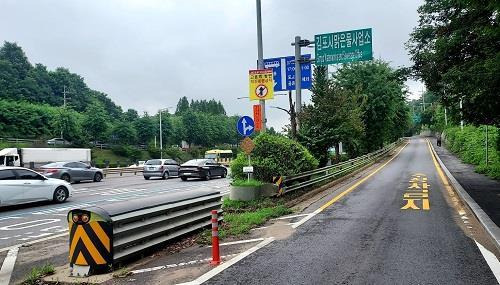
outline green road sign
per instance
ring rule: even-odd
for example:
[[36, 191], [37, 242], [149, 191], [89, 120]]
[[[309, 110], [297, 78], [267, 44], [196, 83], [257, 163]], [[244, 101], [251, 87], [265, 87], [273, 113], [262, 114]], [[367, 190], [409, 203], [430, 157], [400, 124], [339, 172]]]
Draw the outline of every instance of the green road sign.
[[372, 28], [364, 29], [326, 34], [315, 35], [315, 65], [324, 65], [370, 60], [373, 58], [372, 47]]

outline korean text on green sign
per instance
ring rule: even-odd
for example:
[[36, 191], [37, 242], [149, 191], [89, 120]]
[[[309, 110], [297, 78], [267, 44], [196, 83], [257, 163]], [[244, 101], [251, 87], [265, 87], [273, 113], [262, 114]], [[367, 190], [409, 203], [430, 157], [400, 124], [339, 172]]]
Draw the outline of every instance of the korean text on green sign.
[[316, 55], [315, 63], [318, 65], [324, 65], [350, 62], [357, 61], [371, 60], [373, 58], [372, 45], [372, 32], [371, 28], [358, 30], [348, 31], [326, 34], [315, 35], [315, 49]]

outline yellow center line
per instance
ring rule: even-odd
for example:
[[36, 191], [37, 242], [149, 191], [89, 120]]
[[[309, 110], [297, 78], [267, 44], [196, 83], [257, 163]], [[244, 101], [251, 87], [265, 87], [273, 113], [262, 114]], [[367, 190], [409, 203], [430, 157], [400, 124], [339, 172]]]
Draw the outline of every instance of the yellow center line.
[[433, 152], [431, 148], [430, 143], [428, 139], [426, 139], [427, 141], [427, 145], [433, 161], [435, 167], [437, 171], [439, 176], [440, 176], [441, 180], [447, 191], [451, 191], [452, 190], [449, 184], [447, 179], [444, 174], [440, 166], [437, 161]]
[[318, 213], [322, 211], [330, 206], [349, 193], [355, 189], [364, 182], [383, 168], [399, 155], [402, 151], [409, 143], [406, 143], [394, 156], [382, 165], [376, 169], [368, 175], [354, 184], [344, 191], [323, 205], [317, 210]]

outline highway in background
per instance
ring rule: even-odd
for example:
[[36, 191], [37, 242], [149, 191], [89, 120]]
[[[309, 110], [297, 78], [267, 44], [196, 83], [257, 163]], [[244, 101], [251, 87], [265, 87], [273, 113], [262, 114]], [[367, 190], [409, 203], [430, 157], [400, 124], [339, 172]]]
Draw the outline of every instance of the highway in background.
[[73, 196], [64, 203], [60, 204], [48, 203], [39, 203], [0, 208], [0, 249], [20, 244], [67, 234], [68, 230], [66, 215], [70, 209], [79, 208], [131, 200], [167, 193], [209, 189], [221, 191], [223, 193], [229, 193], [229, 179], [214, 178], [209, 181], [198, 180], [194, 179], [184, 182], [177, 178], [171, 178], [167, 180], [157, 179], [145, 180], [140, 174], [136, 176], [110, 177], [98, 183], [93, 182], [73, 184], [74, 189]]

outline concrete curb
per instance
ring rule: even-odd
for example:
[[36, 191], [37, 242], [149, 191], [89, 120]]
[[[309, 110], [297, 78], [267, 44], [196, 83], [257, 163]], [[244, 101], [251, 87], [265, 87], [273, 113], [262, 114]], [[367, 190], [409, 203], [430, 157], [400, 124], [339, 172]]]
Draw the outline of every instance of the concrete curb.
[[455, 178], [447, 168], [441, 160], [434, 148], [433, 144], [429, 142], [434, 155], [445, 173], [452, 187], [456, 190], [460, 197], [472, 211], [482, 225], [486, 230], [491, 237], [497, 249], [500, 250], [500, 227], [498, 227], [482, 209], [470, 196], [461, 185]]

